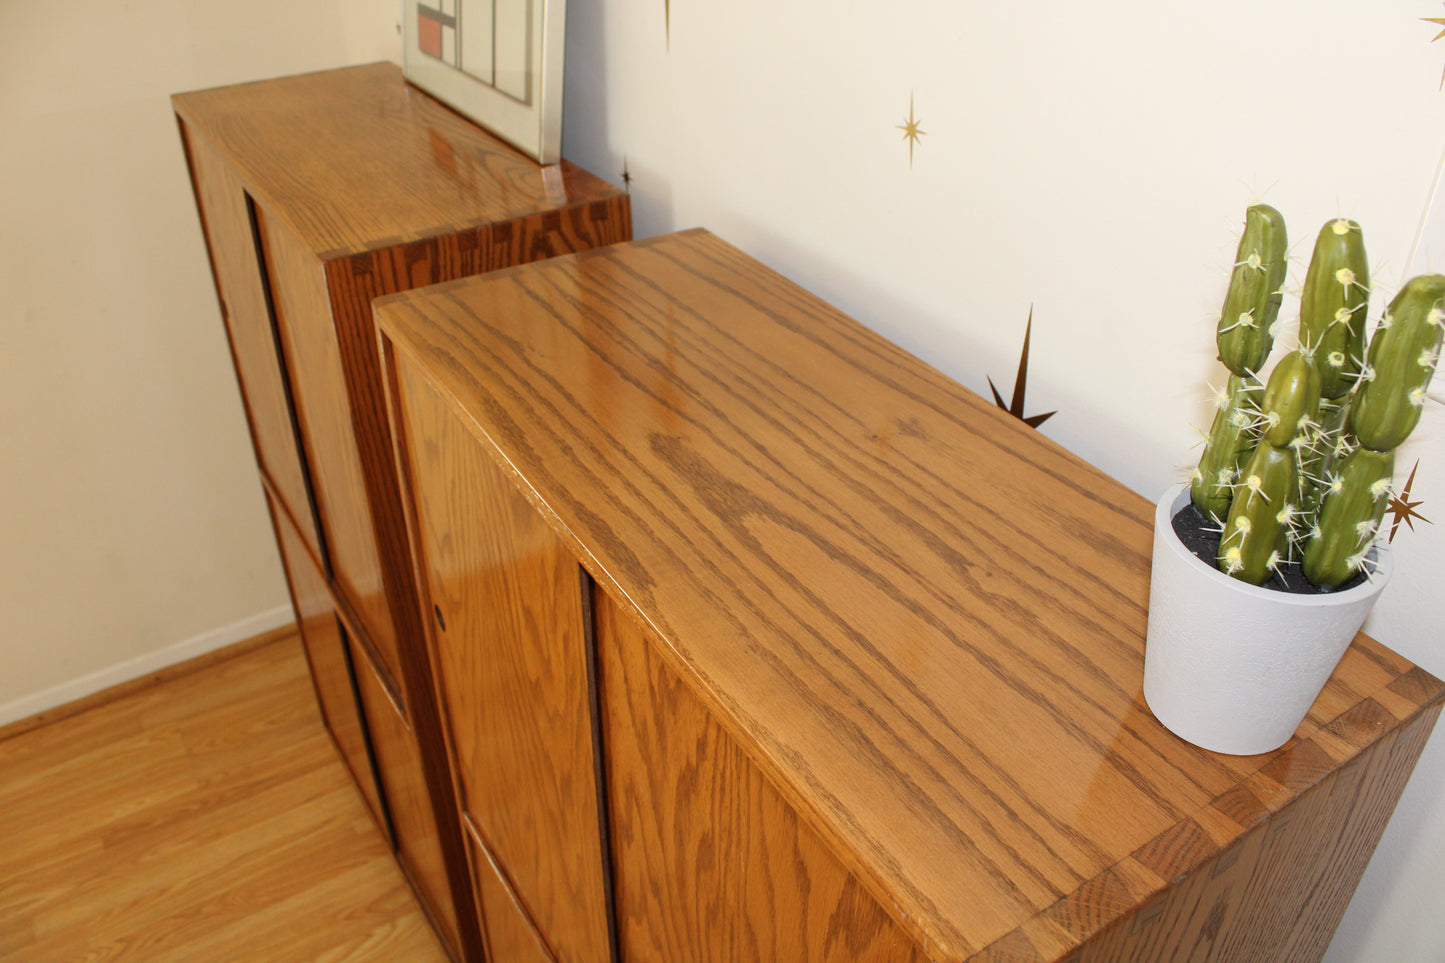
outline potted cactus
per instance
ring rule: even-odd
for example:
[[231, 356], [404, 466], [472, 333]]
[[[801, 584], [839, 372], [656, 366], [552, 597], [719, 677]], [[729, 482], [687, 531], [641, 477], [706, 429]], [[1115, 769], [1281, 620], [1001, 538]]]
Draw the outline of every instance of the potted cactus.
[[1277, 361], [1266, 382], [1259, 377], [1273, 347], [1286, 271], [1286, 231], [1280, 212], [1263, 204], [1249, 208], [1217, 333], [1220, 360], [1230, 372], [1199, 463], [1188, 485], [1166, 492], [1157, 505], [1144, 686], [1145, 699], [1156, 717], [1176, 734], [1205, 748], [1239, 755], [1276, 749], [1292, 736], [1389, 579], [1390, 559], [1374, 543], [1389, 501], [1395, 450], [1416, 426], [1439, 357], [1445, 313], [1445, 275], [1425, 275], [1408, 281], [1383, 314], [1366, 349], [1368, 267], [1360, 227], [1347, 219], [1331, 220], [1319, 232], [1301, 294], [1299, 346]]

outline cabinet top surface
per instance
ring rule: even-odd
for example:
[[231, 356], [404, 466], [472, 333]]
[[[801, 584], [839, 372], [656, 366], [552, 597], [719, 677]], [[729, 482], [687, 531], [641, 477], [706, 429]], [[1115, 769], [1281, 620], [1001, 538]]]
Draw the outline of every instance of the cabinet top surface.
[[1373, 640], [1359, 636], [1293, 743], [1266, 757], [1223, 757], [1190, 747], [1156, 724], [1141, 697], [1153, 506], [1037, 433], [712, 235], [695, 231], [560, 259], [382, 299], [376, 310], [400, 364], [415, 364], [494, 451], [610, 595], [629, 608], [758, 763], [935, 959], [965, 959], [1085, 893], [1099, 926], [1236, 838], [1378, 737], [1440, 698], [1440, 684]]
[[232, 163], [252, 194], [274, 215], [287, 219], [311, 249], [322, 256], [341, 256], [618, 197], [623, 192], [567, 161], [543, 167], [406, 82], [396, 64], [380, 63], [174, 95], [173, 107], [192, 133], [204, 137]]

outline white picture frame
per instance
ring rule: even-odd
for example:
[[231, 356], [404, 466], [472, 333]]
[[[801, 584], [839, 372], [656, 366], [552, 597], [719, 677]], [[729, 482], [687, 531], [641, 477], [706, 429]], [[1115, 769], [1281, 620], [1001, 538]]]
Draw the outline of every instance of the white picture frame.
[[404, 0], [404, 74], [408, 80], [546, 166], [560, 160], [565, 22], [565, 0]]

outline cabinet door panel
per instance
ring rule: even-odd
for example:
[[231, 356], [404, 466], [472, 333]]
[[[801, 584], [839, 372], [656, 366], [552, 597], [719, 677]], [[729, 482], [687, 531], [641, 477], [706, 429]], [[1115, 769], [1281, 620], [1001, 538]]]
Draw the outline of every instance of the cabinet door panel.
[[478, 905], [486, 929], [490, 958], [499, 963], [555, 963], [555, 959], [547, 949], [486, 850], [481, 844], [468, 820], [468, 845], [474, 870]]
[[595, 631], [602, 704], [617, 920], [623, 961], [667, 963], [921, 963], [926, 957], [804, 823], [656, 652], [644, 633], [600, 590], [595, 593]]
[[242, 391], [257, 458], [298, 525], [301, 534], [316, 556], [325, 560], [324, 549], [319, 537], [311, 488], [301, 456], [287, 374], [282, 362], [258, 256], [249, 203], [242, 182], [202, 137], [196, 137], [182, 121], [182, 133], [190, 159], [192, 175], [225, 325]]
[[368, 805], [384, 833], [390, 835], [368, 747], [368, 736], [353, 682], [349, 653], [326, 583], [304, 547], [301, 538], [268, 490], [267, 496], [318, 700], [327, 725]]
[[407, 448], [428, 601], [435, 606], [432, 639], [460, 787], [461, 806], [515, 888], [518, 898], [560, 960], [570, 963], [603, 963], [609, 956], [604, 864], [597, 796], [584, 594], [580, 567], [546, 523], [424, 379], [412, 383], [403, 362], [400, 372]]
[[352, 420], [352, 412], [344, 374], [342, 347], [333, 324], [323, 264], [297, 240], [286, 226], [267, 218], [263, 209], [256, 210], [278, 323], [289, 361], [296, 405], [316, 481], [317, 504], [326, 537], [334, 579], [356, 612], [382, 663], [384, 680], [396, 700], [403, 701], [397, 637], [388, 605], [373, 521]]
[[422, 769], [419, 746], [399, 707], [393, 702], [364, 649], [352, 643], [350, 650], [358, 686], [372, 739], [373, 749], [395, 831], [399, 858], [455, 958], [459, 944], [458, 924], [435, 820]]

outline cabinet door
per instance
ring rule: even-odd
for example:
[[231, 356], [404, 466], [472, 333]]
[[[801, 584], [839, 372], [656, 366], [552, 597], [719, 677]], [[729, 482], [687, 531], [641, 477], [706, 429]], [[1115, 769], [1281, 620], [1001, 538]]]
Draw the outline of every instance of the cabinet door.
[[602, 696], [617, 917], [622, 960], [635, 963], [919, 963], [926, 959], [911, 939], [823, 844], [655, 651], [652, 641], [600, 590], [596, 593], [595, 628]]
[[286, 514], [269, 490], [267, 497], [315, 689], [323, 716], [344, 760], [383, 832], [390, 836], [390, 830], [381, 799], [370, 754], [368, 735], [355, 690], [349, 653], [326, 583]]
[[555, 958], [550, 954], [498, 869], [468, 821], [467, 839], [471, 861], [475, 869], [478, 908], [485, 924], [490, 959], [499, 963], [555, 963]]
[[581, 569], [562, 543], [428, 382], [403, 365], [401, 371], [402, 445], [414, 498], [426, 603], [433, 607], [432, 642], [462, 808], [557, 959], [567, 963], [602, 963], [610, 957], [604, 862], [597, 794], [587, 618]]
[[399, 706], [392, 699], [365, 650], [352, 643], [350, 651], [372, 741], [372, 745], [395, 832], [398, 857], [454, 958], [460, 958], [457, 914], [449, 886], [440, 839], [427, 790], [417, 740]]
[[276, 334], [267, 281], [260, 263], [252, 207], [241, 180], [203, 138], [195, 137], [182, 121], [181, 127], [226, 329], [260, 466], [275, 487], [313, 553], [325, 563], [325, 547], [319, 538], [313, 496], [295, 420], [289, 379]]
[[256, 208], [256, 220], [279, 332], [289, 365], [298, 420], [309, 447], [311, 469], [314, 474], [316, 500], [326, 540], [334, 582], [355, 611], [381, 663], [384, 679], [394, 698], [405, 703], [397, 636], [388, 600], [344, 370], [343, 348], [334, 326], [323, 264], [282, 221], [269, 217], [264, 209]]

